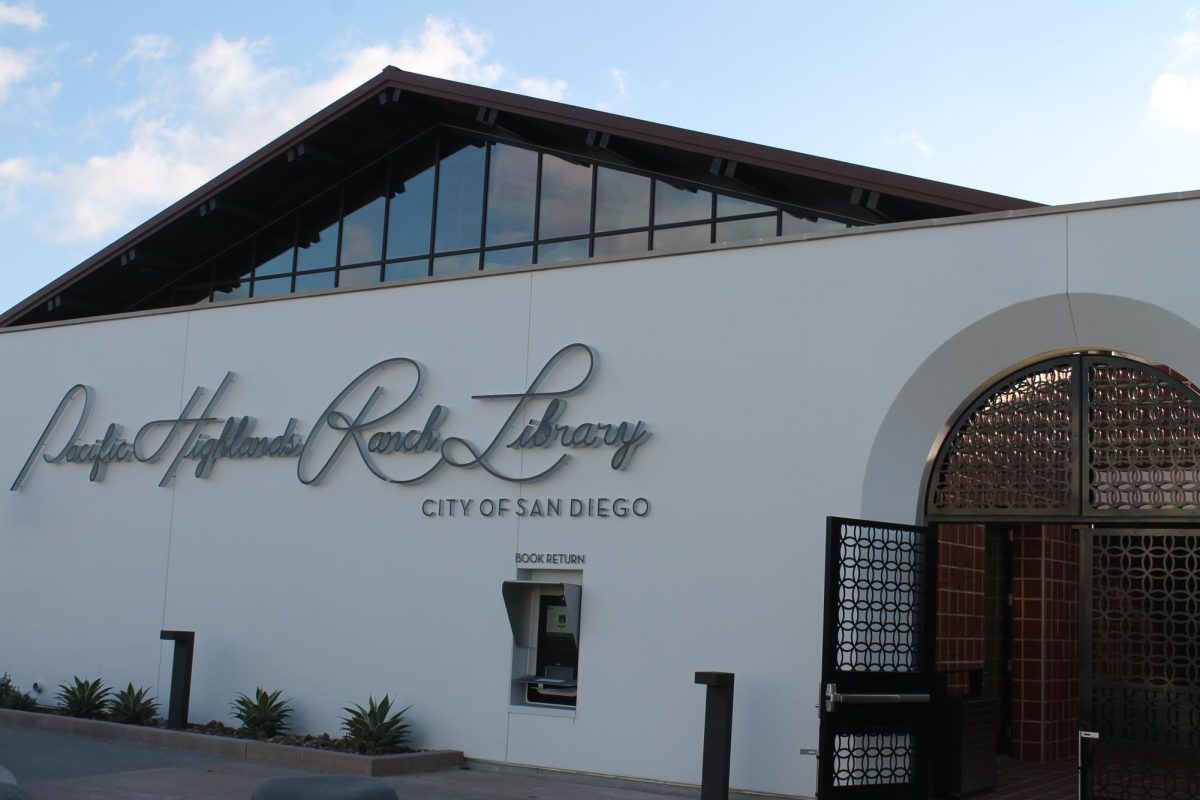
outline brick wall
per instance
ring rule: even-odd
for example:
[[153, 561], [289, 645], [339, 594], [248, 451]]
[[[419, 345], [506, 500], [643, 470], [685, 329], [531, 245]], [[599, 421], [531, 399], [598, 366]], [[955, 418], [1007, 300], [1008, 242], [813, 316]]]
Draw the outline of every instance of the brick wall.
[[950, 677], [950, 691], [966, 691], [967, 677], [963, 670], [983, 669], [985, 649], [985, 613], [984, 590], [986, 543], [986, 529], [984, 525], [944, 524], [938, 528], [938, 642], [936, 668], [939, 672], [957, 673]]
[[1013, 544], [1013, 647], [1012, 754], [1020, 760], [1044, 762], [1075, 756], [1078, 691], [1078, 538], [1068, 525], [1018, 525]]

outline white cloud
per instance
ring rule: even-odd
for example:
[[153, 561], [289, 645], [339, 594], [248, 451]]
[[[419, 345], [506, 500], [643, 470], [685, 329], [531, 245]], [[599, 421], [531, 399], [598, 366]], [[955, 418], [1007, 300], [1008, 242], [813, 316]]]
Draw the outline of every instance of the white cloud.
[[1149, 105], [1151, 122], [1158, 127], [1166, 129], [1181, 130], [1190, 133], [1200, 133], [1200, 74], [1183, 75], [1171, 73], [1164, 73], [1158, 77], [1151, 88]]
[[0, 161], [0, 215], [6, 215], [13, 214], [21, 210], [18, 194], [27, 186], [45, 180], [46, 176], [35, 169], [32, 159], [24, 157], [16, 157]]
[[928, 143], [917, 131], [912, 130], [901, 134], [894, 136], [887, 140], [888, 146], [908, 146], [913, 148], [923, 157], [928, 158], [933, 157], [936, 153], [935, 148]]
[[174, 44], [170, 37], [164, 34], [144, 34], [133, 37], [130, 47], [117, 63], [118, 68], [129, 61], [142, 61], [153, 62], [162, 61], [170, 57], [175, 51]]
[[1167, 130], [1177, 130], [1189, 133], [1200, 133], [1200, 66], [1196, 63], [1200, 55], [1200, 31], [1196, 26], [1200, 19], [1194, 9], [1186, 14], [1188, 28], [1173, 39], [1166, 58], [1167, 68], [1155, 79], [1150, 88], [1148, 106], [1148, 119], [1152, 127]]
[[618, 98], [624, 98], [628, 93], [628, 73], [621, 69], [612, 67], [609, 71], [609, 75], [613, 83], [616, 94]]
[[31, 61], [28, 56], [11, 49], [0, 47], [0, 104], [5, 100], [11, 87], [29, 73], [31, 66]]
[[541, 78], [522, 78], [517, 81], [517, 88], [521, 93], [550, 100], [559, 101], [564, 100], [567, 90], [567, 83], [563, 79], [553, 80]]
[[15, 4], [0, 2], [0, 26], [6, 25], [12, 25], [36, 31], [45, 26], [45, 16], [34, 8], [32, 4], [27, 3], [21, 4]]
[[[93, 156], [81, 163], [69, 164], [38, 180], [49, 188], [58, 218], [48, 236], [61, 242], [100, 239], [132, 226], [140, 217], [180, 197], [377, 74], [389, 63], [404, 70], [491, 86], [501, 86], [560, 100], [569, 91], [566, 81], [510, 74], [501, 64], [488, 58], [489, 37], [461, 23], [430, 16], [416, 37], [352, 49], [343, 54], [328, 77], [306, 82], [293, 71], [269, 65], [270, 40], [227, 39], [218, 35], [193, 54], [184, 73], [153, 82], [142, 97], [132, 98], [110, 113], [130, 126], [129, 144], [113, 153]], [[167, 75], [175, 46], [163, 36], [137, 37], [126, 57], [151, 58], [166, 62], [155, 66], [156, 74]]]

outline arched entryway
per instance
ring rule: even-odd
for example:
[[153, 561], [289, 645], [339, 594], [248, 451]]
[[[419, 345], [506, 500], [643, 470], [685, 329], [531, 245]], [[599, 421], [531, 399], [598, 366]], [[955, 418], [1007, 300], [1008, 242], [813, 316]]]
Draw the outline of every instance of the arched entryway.
[[[1149, 780], [1160, 793], [1179, 780], [1195, 781], [1186, 762], [1200, 763], [1200, 392], [1168, 366], [1113, 352], [1076, 351], [1031, 363], [984, 387], [959, 408], [930, 463], [924, 488], [923, 517], [938, 530], [937, 669], [948, 676], [951, 689], [992, 701], [996, 750], [1028, 763], [1074, 759], [1080, 726], [1099, 731], [1103, 761], [1093, 771], [1099, 797], [1137, 796]], [[1141, 745], [1154, 747], [1158, 761], [1135, 755]], [[1183, 767], [1158, 757], [1176, 752]]]

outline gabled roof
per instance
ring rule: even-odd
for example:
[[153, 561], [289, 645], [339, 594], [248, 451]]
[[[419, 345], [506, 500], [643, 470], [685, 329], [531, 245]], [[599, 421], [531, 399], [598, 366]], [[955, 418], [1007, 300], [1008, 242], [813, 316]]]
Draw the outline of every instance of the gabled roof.
[[137, 308], [138, 301], [355, 172], [434, 127], [447, 125], [503, 134], [507, 138], [611, 164], [622, 165], [800, 208], [814, 208], [861, 225], [1035, 207], [1031, 202], [929, 180], [407, 72], [388, 66], [378, 75], [140, 225], [0, 316], [0, 327], [121, 312]]

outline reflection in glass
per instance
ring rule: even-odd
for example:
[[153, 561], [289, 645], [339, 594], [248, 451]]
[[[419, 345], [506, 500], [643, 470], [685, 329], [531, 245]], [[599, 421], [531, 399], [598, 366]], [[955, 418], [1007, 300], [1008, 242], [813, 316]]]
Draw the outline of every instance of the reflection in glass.
[[255, 250], [256, 276], [275, 275], [292, 271], [295, 222], [295, 218], [288, 218], [265, 230], [257, 236]]
[[249, 296], [250, 271], [252, 267], [252, 249], [249, 245], [243, 244], [226, 251], [211, 262], [211, 273], [214, 291], [214, 301]]
[[[478, 247], [480, 243], [483, 205], [484, 149], [481, 145], [443, 138], [442, 142], [443, 152], [440, 168], [437, 201], [436, 234], [436, 248], [438, 252]], [[444, 155], [447, 148], [453, 151], [450, 155]]]
[[307, 292], [320, 290], [334, 288], [335, 284], [335, 270], [327, 270], [327, 271], [305, 274], [297, 274], [295, 284], [294, 292]]
[[240, 281], [228, 282], [214, 286], [213, 298], [213, 302], [249, 297], [250, 284], [249, 275], [245, 275]]
[[429, 276], [429, 261], [425, 258], [415, 260], [385, 265], [384, 281], [408, 280]]
[[450, 275], [478, 271], [480, 262], [478, 252], [435, 258], [433, 262], [433, 275], [438, 276]]
[[678, 188], [658, 179], [655, 183], [655, 204], [654, 221], [656, 225], [705, 219], [711, 218], [712, 209], [712, 192]]
[[365, 266], [340, 269], [338, 275], [338, 287], [354, 287], [372, 285], [380, 282], [380, 266], [376, 264]]
[[710, 243], [710, 224], [705, 224], [666, 229], [655, 229], [653, 240], [653, 251], [665, 251], [695, 249], [702, 248]]
[[591, 167], [577, 164], [546, 153], [542, 160], [542, 177], [540, 210], [539, 239], [545, 239], [585, 234], [589, 233], [591, 206]]
[[787, 235], [838, 230], [842, 230], [850, 226], [844, 223], [812, 216], [801, 216], [784, 210], [782, 222], [782, 234]]
[[596, 214], [596, 232], [649, 226], [650, 181], [648, 177], [602, 167], [597, 168]]
[[596, 238], [594, 245], [594, 256], [598, 258], [645, 252], [648, 250], [649, 237], [647, 232], [611, 235]]
[[339, 265], [378, 261], [382, 258], [385, 205], [384, 192], [385, 171], [379, 167], [347, 183]]
[[489, 246], [529, 241], [533, 240], [537, 168], [537, 154], [533, 151], [498, 143], [492, 145], [490, 169], [488, 175], [487, 236], [486, 242]]
[[585, 238], [568, 241], [542, 244], [538, 244], [537, 255], [537, 260], [539, 264], [578, 259], [584, 259], [588, 257], [588, 242]]
[[255, 280], [253, 286], [253, 297], [261, 297], [283, 295], [291, 293], [291, 286], [292, 280], [291, 275], [279, 278], [261, 279]]
[[770, 212], [774, 212], [775, 208], [767, 205], [740, 198], [719, 194], [717, 194], [717, 216], [721, 217]]
[[[425, 254], [429, 252], [432, 230], [433, 210], [434, 168], [432, 164], [432, 146], [427, 151], [417, 151], [413, 148], [403, 151], [393, 163], [391, 180], [387, 240], [387, 258], [395, 258]], [[418, 164], [428, 161], [429, 165], [414, 172], [413, 162], [409, 159], [417, 159]]]
[[484, 269], [529, 265], [533, 263], [533, 247], [517, 247], [485, 252], [484, 259]]
[[717, 243], [742, 241], [766, 238], [772, 238], [776, 237], [777, 221], [775, 216], [757, 218], [724, 222], [717, 222], [716, 227], [716, 239]]
[[298, 245], [297, 254], [297, 270], [317, 269], [334, 266], [337, 258], [338, 236], [340, 209], [340, 191], [333, 191], [303, 208], [299, 215]]

